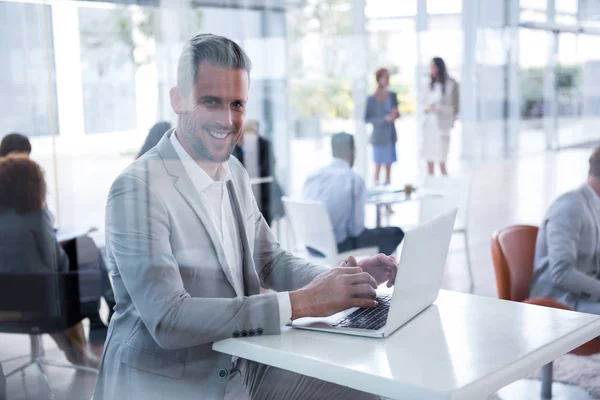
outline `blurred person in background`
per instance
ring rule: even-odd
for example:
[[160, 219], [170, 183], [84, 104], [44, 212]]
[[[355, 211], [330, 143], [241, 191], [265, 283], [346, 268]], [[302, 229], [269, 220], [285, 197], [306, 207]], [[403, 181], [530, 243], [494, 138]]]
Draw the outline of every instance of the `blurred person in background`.
[[[5, 157], [0, 157], [0, 261], [0, 272], [8, 273], [32, 274], [65, 271], [69, 270], [69, 259], [57, 241], [53, 226], [53, 218], [45, 206], [46, 186], [44, 174], [40, 166], [23, 154], [11, 154]], [[82, 323], [78, 322], [67, 330], [50, 334], [71, 363], [97, 368], [99, 364], [98, 358], [92, 354], [88, 348]], [[8, 317], [0, 314], [0, 318]]]
[[171, 124], [166, 121], [158, 122], [151, 127], [143, 145], [136, 157], [136, 159], [142, 156], [152, 148], [156, 146], [165, 133], [171, 128]]
[[[61, 244], [69, 259], [72, 264], [78, 264], [78, 255], [83, 255], [87, 262], [92, 261], [98, 263], [102, 271], [102, 296], [105, 300], [109, 309], [108, 321], [114, 312], [113, 308], [115, 305], [114, 295], [104, 260], [102, 256], [104, 250], [98, 248], [93, 240], [89, 236], [85, 235], [80, 237], [69, 240]], [[5, 156], [11, 154], [17, 154], [29, 157], [32, 150], [32, 146], [27, 136], [17, 133], [10, 133], [5, 136], [0, 143], [0, 156]], [[100, 300], [98, 300], [98, 306], [96, 311], [90, 311], [87, 316], [90, 321], [90, 340], [103, 343], [107, 332], [107, 327], [102, 321], [99, 314], [100, 304]], [[45, 206], [52, 221], [52, 226], [55, 227], [55, 221], [54, 214], [45, 201]], [[91, 228], [89, 233], [97, 229]], [[47, 190], [45, 194], [47, 197]]]
[[270, 141], [260, 136], [259, 123], [255, 120], [249, 120], [244, 123], [243, 133], [234, 149], [233, 154], [244, 166], [250, 178], [258, 178], [273, 177], [273, 182], [252, 185], [252, 189], [261, 212], [267, 223], [271, 225], [272, 220], [283, 217], [284, 213], [282, 199], [283, 193], [274, 175], [275, 169], [275, 161]]
[[[372, 229], [365, 229], [364, 218], [364, 213], [366, 202], [366, 189], [364, 179], [352, 170], [354, 164], [356, 151], [353, 135], [343, 132], [332, 136], [331, 145], [334, 159], [331, 164], [312, 173], [307, 179], [304, 185], [303, 195], [306, 200], [321, 201], [325, 203], [333, 227], [339, 253], [366, 247], [378, 247], [379, 251], [387, 255], [391, 255], [401, 242], [405, 234], [399, 227], [380, 227]], [[312, 248], [308, 251], [314, 255], [322, 255]]]
[[11, 153], [21, 153], [29, 156], [32, 150], [31, 144], [29, 140], [25, 135], [18, 133], [10, 133], [5, 135], [0, 143], [0, 157], [6, 156]]
[[550, 298], [576, 311], [600, 315], [600, 147], [596, 147], [589, 160], [589, 170], [587, 182], [576, 189], [562, 195], [554, 201], [545, 215], [536, 240], [535, 267], [530, 290], [530, 298]]
[[379, 185], [380, 171], [382, 165], [385, 166], [385, 178], [384, 185], [390, 184], [391, 180], [391, 167], [393, 163], [397, 161], [396, 150], [395, 145], [397, 141], [397, 135], [396, 128], [394, 123], [399, 117], [397, 94], [388, 89], [390, 74], [386, 68], [381, 68], [376, 71], [377, 90], [368, 99], [365, 114], [365, 122], [371, 124], [373, 128], [370, 141], [373, 148], [373, 158], [375, 165], [374, 178], [374, 184]]
[[447, 175], [446, 161], [449, 149], [450, 139], [450, 131], [453, 127], [459, 111], [459, 84], [448, 75], [446, 64], [442, 58], [434, 57], [430, 65], [430, 82], [424, 93], [424, 111], [425, 115], [423, 127], [423, 134], [421, 146], [421, 158], [427, 161], [428, 174], [433, 175], [436, 162], [442, 175]]

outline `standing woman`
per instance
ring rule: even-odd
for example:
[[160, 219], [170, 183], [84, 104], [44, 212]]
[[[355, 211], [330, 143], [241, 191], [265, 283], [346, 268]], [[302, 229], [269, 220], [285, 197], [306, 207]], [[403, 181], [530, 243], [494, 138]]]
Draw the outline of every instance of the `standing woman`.
[[394, 123], [399, 117], [397, 94], [388, 90], [390, 73], [386, 68], [381, 68], [376, 71], [376, 79], [378, 87], [373, 95], [368, 97], [365, 115], [365, 122], [372, 124], [373, 128], [371, 139], [371, 143], [373, 147], [373, 156], [375, 165], [374, 182], [376, 186], [379, 182], [379, 178], [381, 165], [385, 165], [386, 176], [384, 184], [389, 184], [391, 179], [391, 166], [397, 159], [395, 145], [397, 138], [397, 133]]
[[428, 174], [433, 176], [435, 163], [438, 163], [442, 175], [447, 175], [446, 162], [449, 148], [450, 136], [450, 131], [454, 125], [459, 109], [459, 84], [448, 75], [446, 65], [442, 58], [434, 57], [430, 65], [430, 82], [425, 91], [424, 102], [424, 110], [425, 114], [421, 152], [421, 157], [427, 161]]

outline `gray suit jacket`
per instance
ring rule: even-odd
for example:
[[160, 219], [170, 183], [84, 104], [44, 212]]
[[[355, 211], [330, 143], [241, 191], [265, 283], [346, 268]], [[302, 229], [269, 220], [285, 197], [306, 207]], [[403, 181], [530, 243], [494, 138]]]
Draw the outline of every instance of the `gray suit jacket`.
[[599, 278], [600, 270], [600, 211], [596, 206], [598, 199], [593, 197], [597, 195], [587, 184], [578, 189], [567, 193], [558, 198], [549, 209], [540, 228], [537, 239], [535, 261], [535, 270], [530, 292], [530, 297], [542, 297], [551, 298], [573, 309], [577, 309], [577, 302], [582, 299], [594, 301], [600, 301], [600, 282]]
[[281, 249], [257, 208], [247, 174], [241, 164], [232, 156], [228, 162], [233, 177], [228, 186], [232, 196], [232, 206], [239, 224], [243, 253], [243, 278], [245, 297], [236, 297], [224, 250], [217, 238], [219, 234], [209, 221], [209, 209], [203, 203], [170, 142], [171, 129], [157, 146], [127, 168], [112, 185], [107, 202], [106, 229], [106, 251], [117, 304], [110, 325], [93, 400], [118, 399], [223, 399], [231, 364], [231, 356], [212, 351], [212, 343], [225, 338], [280, 333], [280, 319], [276, 293], [259, 294], [260, 286], [278, 291], [293, 290], [307, 285], [314, 277], [329, 269], [308, 263]]
[[[385, 118], [390, 112], [387, 108], [387, 102], [383, 103], [377, 100], [373, 94], [368, 98], [365, 113], [365, 122], [372, 124], [373, 128], [372, 134], [370, 140], [371, 144], [378, 146], [383, 145], [393, 145], [397, 140], [397, 131], [394, 123], [390, 123], [385, 120]], [[389, 101], [394, 108], [398, 107], [397, 94], [394, 92], [388, 91]]]

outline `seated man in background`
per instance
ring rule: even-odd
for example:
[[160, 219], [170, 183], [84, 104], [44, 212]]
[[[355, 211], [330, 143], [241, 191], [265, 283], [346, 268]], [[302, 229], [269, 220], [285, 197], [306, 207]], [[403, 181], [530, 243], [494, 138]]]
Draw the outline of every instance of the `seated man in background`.
[[249, 120], [244, 123], [243, 133], [234, 149], [233, 154], [244, 166], [251, 179], [256, 178], [273, 177], [273, 182], [258, 184], [252, 187], [257, 204], [268, 225], [271, 225], [272, 220], [281, 218], [284, 214], [283, 205], [281, 198], [283, 195], [281, 188], [274, 178], [274, 172], [275, 160], [271, 148], [271, 143], [266, 139], [259, 135], [259, 123], [255, 120]]
[[377, 246], [380, 252], [389, 255], [394, 252], [404, 237], [404, 233], [399, 227], [383, 227], [372, 229], [365, 229], [364, 222], [364, 210], [366, 202], [366, 189], [364, 180], [352, 170], [355, 158], [355, 148], [353, 136], [347, 133], [339, 133], [332, 136], [332, 151], [334, 159], [331, 164], [312, 173], [305, 183], [303, 193], [305, 199], [325, 202], [334, 231], [339, 253], [358, 248], [365, 247]]
[[535, 269], [529, 297], [541, 297], [554, 299], [574, 310], [587, 313], [600, 314], [600, 147], [596, 147], [590, 158], [587, 183], [576, 189], [564, 194], [554, 201], [544, 218], [537, 237], [535, 260]]

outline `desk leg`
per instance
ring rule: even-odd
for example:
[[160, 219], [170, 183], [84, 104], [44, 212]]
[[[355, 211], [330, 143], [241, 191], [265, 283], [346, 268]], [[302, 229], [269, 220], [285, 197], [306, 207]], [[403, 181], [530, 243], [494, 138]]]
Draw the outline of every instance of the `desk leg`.
[[541, 380], [542, 384], [541, 391], [542, 399], [552, 399], [552, 393], [553, 371], [553, 366], [552, 361], [542, 367], [541, 372]]
[[381, 206], [378, 204], [376, 204], [376, 227], [381, 227]]

